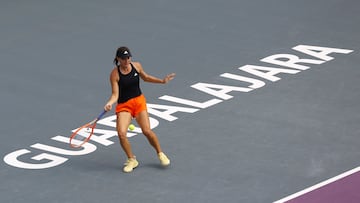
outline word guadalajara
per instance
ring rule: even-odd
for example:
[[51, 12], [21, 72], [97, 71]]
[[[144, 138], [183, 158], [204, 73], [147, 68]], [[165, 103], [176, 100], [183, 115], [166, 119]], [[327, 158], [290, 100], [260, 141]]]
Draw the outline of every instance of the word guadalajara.
[[[349, 54], [354, 50], [304, 45], [299, 45], [292, 48], [294, 50], [308, 56], [304, 58], [291, 54], [277, 54], [266, 57], [259, 61], [281, 67], [249, 65], [245, 65], [238, 68], [239, 71], [249, 73], [255, 77], [246, 77], [239, 74], [225, 73], [221, 74], [220, 77], [242, 82], [249, 85], [245, 86], [232, 86], [221, 84], [206, 83], [200, 82], [190, 86], [194, 89], [208, 94], [215, 97], [207, 101], [200, 102], [172, 96], [166, 95], [159, 97], [159, 99], [175, 103], [177, 105], [165, 105], [148, 103], [148, 111], [150, 115], [151, 128], [156, 128], [160, 122], [157, 118], [172, 122], [179, 118], [173, 115], [178, 112], [189, 113], [195, 113], [201, 109], [205, 109], [209, 107], [230, 99], [234, 97], [230, 93], [234, 91], [239, 92], [250, 92], [266, 85], [265, 81], [275, 82], [281, 79], [278, 74], [296, 74], [310, 68], [309, 64], [318, 65], [335, 59], [329, 55], [334, 53], [341, 54]], [[115, 143], [109, 138], [117, 137], [117, 130], [109, 130], [98, 128], [102, 125], [115, 128], [116, 124], [116, 116], [114, 115], [105, 118], [99, 121], [90, 142], [84, 144], [80, 150], [72, 150], [64, 149], [39, 143], [33, 144], [29, 148], [16, 150], [8, 154], [3, 158], [4, 162], [11, 166], [26, 169], [44, 169], [54, 167], [62, 164], [68, 160], [70, 156], [84, 155], [94, 152], [97, 148], [96, 143], [104, 146], [108, 146]], [[63, 143], [68, 146], [69, 137], [59, 135], [51, 138], [52, 140]], [[138, 128], [131, 132], [128, 132], [128, 137], [131, 137], [142, 131]], [[39, 149], [41, 153], [36, 154], [29, 149]], [[24, 157], [31, 157], [26, 162]]]

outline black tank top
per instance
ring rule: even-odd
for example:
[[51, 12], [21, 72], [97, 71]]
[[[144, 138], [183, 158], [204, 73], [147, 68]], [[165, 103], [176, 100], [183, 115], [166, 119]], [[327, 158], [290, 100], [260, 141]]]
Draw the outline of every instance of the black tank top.
[[134, 98], [141, 95], [142, 93], [140, 89], [140, 79], [139, 74], [133, 65], [132, 63], [131, 66], [131, 72], [125, 75], [121, 73], [120, 69], [118, 66], [119, 80], [118, 84], [119, 86], [119, 94], [118, 103], [123, 103], [127, 101], [132, 98]]

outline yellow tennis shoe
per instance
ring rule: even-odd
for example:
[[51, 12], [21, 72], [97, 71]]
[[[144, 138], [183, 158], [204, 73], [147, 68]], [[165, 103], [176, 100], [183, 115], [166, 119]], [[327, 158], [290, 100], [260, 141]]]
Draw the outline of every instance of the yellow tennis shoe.
[[130, 158], [126, 161], [124, 165], [126, 166], [123, 169], [124, 172], [128, 173], [133, 171], [133, 169], [137, 167], [139, 163], [138, 162], [136, 159], [136, 157], [132, 158]]
[[168, 166], [170, 163], [170, 161], [168, 157], [162, 152], [160, 152], [159, 154], [158, 152], [158, 157], [162, 166]]

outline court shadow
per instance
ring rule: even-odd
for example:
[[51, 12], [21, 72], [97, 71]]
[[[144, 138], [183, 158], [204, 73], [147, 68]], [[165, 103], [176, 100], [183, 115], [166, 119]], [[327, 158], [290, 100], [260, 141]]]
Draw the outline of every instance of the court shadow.
[[162, 166], [161, 164], [157, 163], [145, 163], [140, 166], [146, 168], [151, 168], [159, 170], [167, 170], [172, 167], [170, 166], [172, 165], [168, 166]]

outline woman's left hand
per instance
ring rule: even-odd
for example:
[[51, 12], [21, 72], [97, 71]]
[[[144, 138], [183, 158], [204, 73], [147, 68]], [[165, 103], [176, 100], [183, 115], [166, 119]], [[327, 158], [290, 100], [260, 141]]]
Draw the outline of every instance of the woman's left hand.
[[163, 79], [163, 83], [165, 84], [171, 80], [174, 79], [174, 78], [176, 74], [174, 73], [172, 73], [168, 75]]

